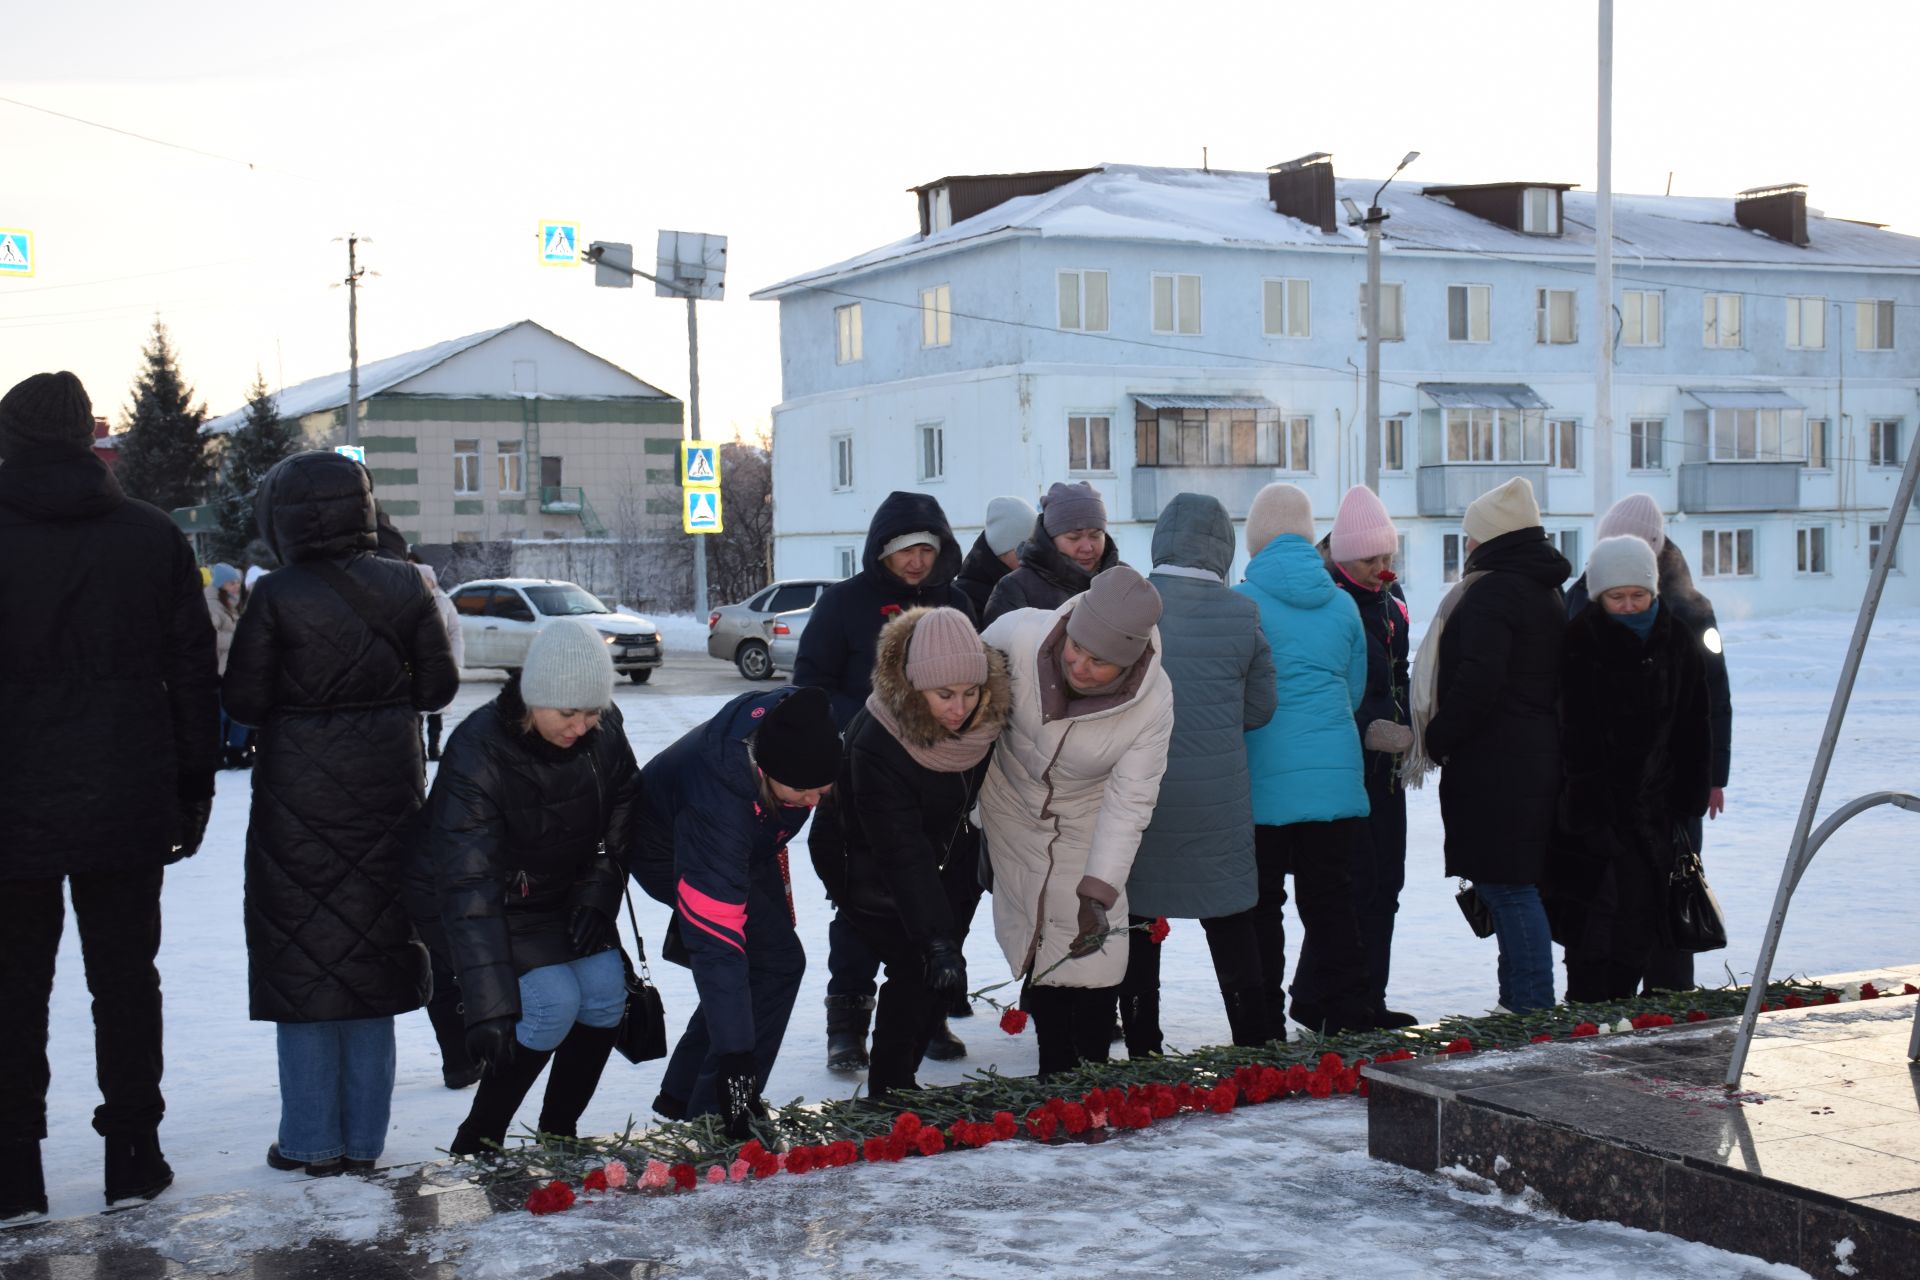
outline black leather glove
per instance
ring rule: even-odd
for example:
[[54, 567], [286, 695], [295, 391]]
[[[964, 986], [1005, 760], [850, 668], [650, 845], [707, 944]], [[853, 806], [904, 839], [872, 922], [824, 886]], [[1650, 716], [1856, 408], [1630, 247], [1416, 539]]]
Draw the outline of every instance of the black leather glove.
[[569, 933], [577, 955], [588, 956], [607, 949], [614, 941], [616, 924], [613, 918], [588, 905], [575, 906], [571, 916]]
[[941, 995], [951, 996], [965, 992], [967, 978], [965, 961], [959, 947], [952, 940], [941, 938], [928, 943], [925, 965], [925, 983], [930, 990]]
[[726, 1135], [731, 1141], [744, 1141], [752, 1136], [750, 1121], [767, 1113], [760, 1102], [755, 1061], [750, 1051], [719, 1056], [716, 1062], [715, 1090]]
[[1077, 922], [1078, 932], [1068, 949], [1068, 955], [1073, 958], [1082, 958], [1096, 953], [1102, 948], [1105, 936], [1109, 932], [1108, 918], [1105, 906], [1095, 899], [1080, 895]]
[[171, 864], [193, 856], [201, 846], [210, 817], [212, 797], [194, 800], [177, 800], [176, 805], [176, 834], [167, 863]]
[[465, 1035], [466, 1046], [471, 1060], [482, 1068], [484, 1074], [493, 1075], [504, 1069], [514, 1053], [516, 1017], [499, 1017], [485, 1020], [467, 1028]]

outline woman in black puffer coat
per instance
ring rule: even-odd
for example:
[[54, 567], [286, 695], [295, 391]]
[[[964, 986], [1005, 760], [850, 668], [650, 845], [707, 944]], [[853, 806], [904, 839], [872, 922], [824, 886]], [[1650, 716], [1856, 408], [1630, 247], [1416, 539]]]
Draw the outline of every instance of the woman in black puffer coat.
[[629, 847], [640, 793], [638, 768], [612, 696], [614, 673], [602, 636], [583, 620], [559, 620], [537, 634], [521, 669], [492, 704], [466, 717], [448, 740], [429, 804], [425, 862], [431, 875], [439, 926], [426, 932], [459, 982], [471, 1058], [487, 1068], [469, 1113], [448, 1150], [474, 1155], [502, 1143], [515, 1112], [550, 1057], [554, 1061], [537, 1130], [572, 1138], [616, 1040], [625, 1002], [625, 974], [615, 926], [625, 872], [608, 850]]
[[810, 845], [817, 872], [846, 919], [886, 963], [887, 980], [880, 990], [868, 1082], [872, 1096], [916, 1087], [915, 1072], [953, 997], [965, 993], [964, 937], [978, 897], [979, 833], [969, 819], [990, 754], [1011, 707], [1004, 659], [981, 641], [966, 615], [952, 608], [916, 608], [891, 621], [880, 633], [872, 676], [873, 690], [848, 727], [839, 781], [820, 807]]
[[394, 1070], [393, 1016], [422, 1006], [430, 989], [427, 958], [400, 898], [406, 837], [426, 792], [417, 715], [446, 705], [459, 680], [433, 600], [412, 567], [374, 556], [376, 519], [369, 475], [357, 462], [330, 452], [306, 452], [283, 460], [263, 479], [255, 505], [260, 531], [285, 566], [262, 578], [237, 626], [222, 687], [224, 705], [233, 719], [259, 729], [246, 853], [245, 913], [252, 1019], [277, 1022], [282, 1117], [269, 1163], [284, 1170], [372, 1162], [384, 1147]]

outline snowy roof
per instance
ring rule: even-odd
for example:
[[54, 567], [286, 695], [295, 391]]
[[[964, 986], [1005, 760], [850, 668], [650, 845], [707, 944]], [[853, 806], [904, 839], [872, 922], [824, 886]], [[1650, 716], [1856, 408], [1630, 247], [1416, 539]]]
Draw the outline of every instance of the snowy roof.
[[[868, 270], [1010, 237], [1026, 235], [1204, 244], [1263, 250], [1298, 248], [1362, 250], [1363, 231], [1343, 225], [1331, 233], [1273, 210], [1265, 173], [1107, 165], [1043, 194], [1017, 197], [928, 237], [914, 235], [853, 258], [778, 282], [750, 295], [768, 300]], [[1734, 197], [1614, 196], [1615, 260], [1722, 265], [1746, 264], [1920, 270], [1920, 239], [1808, 210], [1809, 246], [1790, 245], [1734, 223]], [[1533, 259], [1592, 260], [1596, 199], [1591, 191], [1565, 191], [1563, 236], [1534, 236], [1499, 226], [1405, 182], [1388, 188], [1380, 202], [1388, 214], [1384, 244], [1388, 251], [1476, 254]], [[1335, 193], [1366, 205], [1379, 183], [1373, 179], [1338, 179]]]
[[[366, 400], [437, 367], [460, 354], [526, 325], [570, 346], [578, 347], [530, 320], [521, 321], [445, 341], [418, 350], [362, 364], [359, 369], [359, 397]], [[348, 399], [348, 371], [344, 370], [303, 381], [274, 393], [276, 412], [284, 419], [294, 419], [344, 406]], [[202, 434], [233, 432], [244, 422], [248, 407], [244, 405], [204, 424]], [[554, 398], [536, 393], [527, 393], [530, 398]], [[665, 397], [665, 393], [649, 387], [653, 394]]]

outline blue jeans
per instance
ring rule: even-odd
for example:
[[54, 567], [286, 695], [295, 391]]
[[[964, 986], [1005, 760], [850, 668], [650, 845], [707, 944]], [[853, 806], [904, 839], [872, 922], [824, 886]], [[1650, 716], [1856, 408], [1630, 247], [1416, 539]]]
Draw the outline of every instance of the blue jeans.
[[382, 1152], [388, 1128], [396, 1062], [393, 1018], [376, 1018], [277, 1024], [278, 1069], [282, 1108], [277, 1142], [283, 1157], [309, 1163], [341, 1156], [364, 1161], [376, 1160]]
[[576, 1021], [593, 1028], [611, 1028], [620, 1024], [626, 1000], [625, 971], [617, 947], [568, 962], [536, 968], [518, 978], [521, 1015], [515, 1031], [517, 1042], [528, 1048], [540, 1051], [556, 1049]]
[[1512, 1012], [1524, 1012], [1554, 1006], [1551, 938], [1548, 921], [1536, 885], [1505, 885], [1476, 882], [1475, 889], [1492, 912], [1499, 951], [1498, 960], [1499, 1002]]

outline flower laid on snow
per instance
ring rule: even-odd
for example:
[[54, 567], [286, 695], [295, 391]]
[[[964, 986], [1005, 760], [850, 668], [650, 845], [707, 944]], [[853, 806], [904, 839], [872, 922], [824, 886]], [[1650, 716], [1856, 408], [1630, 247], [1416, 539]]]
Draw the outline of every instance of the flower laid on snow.
[[534, 1215], [545, 1215], [568, 1210], [575, 1201], [574, 1191], [565, 1181], [553, 1180], [531, 1192], [526, 1202], [526, 1209]]
[[1866, 1000], [1880, 998], [1881, 993], [1872, 982], [1862, 982], [1859, 986], [1856, 998]]
[[1440, 1052], [1447, 1054], [1472, 1051], [1473, 1047], [1471, 1042], [1467, 1037], [1461, 1036], [1448, 1043]]
[[1840, 998], [1850, 1002], [1859, 1000], [1863, 998], [1863, 991], [1862, 984], [1850, 982], [1843, 985], [1840, 989]]
[[1621, 1033], [1628, 1032], [1634, 1029], [1633, 1024], [1629, 1019], [1622, 1018], [1612, 1026], [1611, 1030], [1616, 1033]]
[[582, 1182], [582, 1190], [595, 1192], [608, 1190], [609, 1182], [604, 1168], [594, 1170], [588, 1173]]
[[1700, 1022], [1708, 1020], [1708, 1016], [1705, 1012], [1698, 1010], [1691, 1010], [1685, 1016], [1685, 1020], [1690, 1023]]
[[617, 1160], [609, 1160], [601, 1171], [606, 1181], [607, 1186], [614, 1189], [624, 1188], [629, 1182], [629, 1168], [624, 1162]]
[[676, 1186], [683, 1190], [693, 1190], [697, 1182], [697, 1176], [694, 1167], [690, 1163], [683, 1162], [672, 1165], [668, 1173]]
[[1674, 1025], [1674, 1018], [1669, 1014], [1651, 1012], [1638, 1015], [1630, 1020], [1630, 1026], [1634, 1029], [1644, 1029]]
[[727, 1170], [723, 1165], [716, 1164], [709, 1167], [706, 1176], [706, 1181], [710, 1183], [721, 1183], [727, 1181]]
[[743, 1158], [736, 1158], [728, 1168], [728, 1175], [731, 1181], [738, 1182], [743, 1181], [752, 1171], [751, 1163]]
[[1540, 1033], [1531, 1037], [1530, 1043], [1538, 1043], [1551, 1042], [1554, 1038], [1550, 1033]]
[[649, 1159], [638, 1182], [638, 1186], [643, 1189], [661, 1189], [666, 1187], [672, 1179], [667, 1164], [657, 1159]]
[[1025, 1030], [1029, 1016], [1024, 1010], [1010, 1008], [1003, 1011], [999, 1024], [1002, 1030], [1009, 1035], [1018, 1035]]

